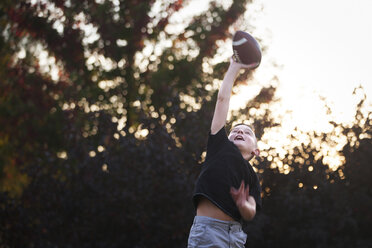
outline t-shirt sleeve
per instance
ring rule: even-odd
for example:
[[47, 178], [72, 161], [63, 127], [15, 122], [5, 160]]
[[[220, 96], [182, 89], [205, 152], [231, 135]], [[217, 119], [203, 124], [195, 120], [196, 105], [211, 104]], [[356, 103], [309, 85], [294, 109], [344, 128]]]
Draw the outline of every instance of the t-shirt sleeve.
[[206, 161], [207, 160], [212, 156], [212, 155], [217, 153], [223, 146], [228, 140], [227, 134], [225, 128], [226, 127], [222, 127], [217, 133], [213, 135], [209, 130], [209, 133], [207, 147]]

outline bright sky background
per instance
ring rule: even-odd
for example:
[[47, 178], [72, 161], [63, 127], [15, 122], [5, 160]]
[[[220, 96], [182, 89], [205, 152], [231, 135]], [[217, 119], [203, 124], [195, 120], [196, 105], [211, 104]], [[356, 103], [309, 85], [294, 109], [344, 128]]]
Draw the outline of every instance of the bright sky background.
[[[372, 0], [282, 0], [278, 1], [270, 0], [255, 0], [251, 9], [258, 13], [253, 25], [256, 29], [253, 34], [262, 38], [268, 49], [256, 74], [256, 81], [267, 82], [267, 76], [273, 73], [271, 64], [273, 60], [282, 67], [274, 72], [279, 78], [278, 95], [281, 99], [282, 110], [290, 110], [293, 114], [290, 123], [308, 131], [313, 128], [321, 129], [325, 127], [326, 118], [322, 118], [324, 113], [323, 104], [318, 96], [326, 97], [326, 101], [330, 103], [337, 121], [350, 121], [353, 116], [356, 100], [352, 95], [353, 89], [359, 85], [363, 86], [371, 103], [372, 89], [372, 14]], [[262, 6], [262, 11], [256, 11]]]
[[[241, 93], [233, 99], [235, 104], [243, 103], [244, 96], [250, 94], [255, 85], [266, 84], [274, 75], [278, 76], [277, 96], [282, 100], [270, 109], [281, 116], [281, 127], [277, 130], [267, 131], [258, 145], [264, 150], [270, 147], [275, 147], [279, 153], [286, 154], [285, 150], [297, 145], [293, 140], [288, 139], [288, 134], [294, 134], [301, 142], [301, 136], [295, 132], [295, 128], [302, 131], [330, 132], [332, 127], [329, 123], [330, 119], [340, 122], [349, 122], [353, 121], [356, 105], [359, 99], [351, 94], [356, 86], [362, 85], [367, 96], [367, 100], [370, 104], [367, 109], [372, 112], [372, 72], [371, 68], [372, 48], [372, 1], [366, 0], [282, 0], [278, 1], [270, 0], [255, 0], [249, 9], [247, 15], [251, 12], [257, 13], [252, 25], [255, 29], [252, 34], [262, 39], [268, 50], [263, 57], [260, 67], [256, 71], [255, 77]], [[343, 161], [338, 152], [346, 141], [341, 138], [336, 141], [336, 145], [321, 143], [325, 161], [331, 168], [336, 169]], [[327, 116], [324, 103], [319, 97], [324, 97], [332, 110], [332, 116]], [[279, 68], [273, 68], [273, 62], [280, 64]], [[253, 87], [248, 86], [253, 83]]]
[[[333, 110], [333, 120], [340, 122], [349, 122], [353, 120], [355, 107], [358, 99], [352, 95], [353, 89], [359, 85], [363, 86], [369, 102], [372, 103], [372, 14], [372, 0], [253, 0], [253, 3], [248, 5], [248, 10], [246, 14], [247, 26], [253, 26], [253, 30], [243, 30], [262, 40], [263, 45], [267, 47], [260, 66], [256, 71], [254, 79], [237, 95], [233, 97], [231, 102], [232, 108], [244, 107], [246, 101], [253, 97], [263, 85], [269, 85], [275, 75], [279, 80], [277, 95], [281, 99], [280, 104], [275, 106], [275, 112], [285, 116], [281, 124], [288, 130], [297, 127], [304, 131], [316, 130], [321, 132], [329, 130], [328, 122], [330, 117], [325, 115], [324, 101], [319, 98], [324, 97]], [[189, 13], [197, 14], [207, 9], [209, 1], [198, 1], [194, 0], [174, 19], [177, 23], [187, 23], [190, 17]], [[229, 6], [232, 1], [218, 1]], [[222, 56], [227, 56], [226, 51], [222, 50]], [[278, 68], [273, 67], [273, 63], [279, 64]]]

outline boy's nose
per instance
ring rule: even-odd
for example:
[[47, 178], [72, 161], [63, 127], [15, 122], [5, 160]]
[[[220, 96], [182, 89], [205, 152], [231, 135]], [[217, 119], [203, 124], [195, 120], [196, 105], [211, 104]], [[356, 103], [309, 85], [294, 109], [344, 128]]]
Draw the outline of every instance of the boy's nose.
[[242, 134], [244, 132], [242, 130], [238, 130], [237, 132]]

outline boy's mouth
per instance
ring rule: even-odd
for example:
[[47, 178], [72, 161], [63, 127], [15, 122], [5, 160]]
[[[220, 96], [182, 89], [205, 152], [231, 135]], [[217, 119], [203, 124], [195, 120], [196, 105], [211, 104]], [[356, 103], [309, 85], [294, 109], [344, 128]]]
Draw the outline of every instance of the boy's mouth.
[[235, 140], [240, 140], [244, 141], [244, 139], [241, 135], [237, 135], [234, 139]]

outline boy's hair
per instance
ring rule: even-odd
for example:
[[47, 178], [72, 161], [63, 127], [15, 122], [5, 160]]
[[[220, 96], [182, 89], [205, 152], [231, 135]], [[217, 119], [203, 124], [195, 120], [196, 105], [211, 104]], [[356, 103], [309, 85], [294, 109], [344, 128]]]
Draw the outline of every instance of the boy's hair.
[[232, 126], [230, 131], [234, 128], [240, 125], [244, 125], [248, 127], [254, 132], [255, 132], [255, 130], [253, 126], [249, 124], [243, 123], [238, 123]]

